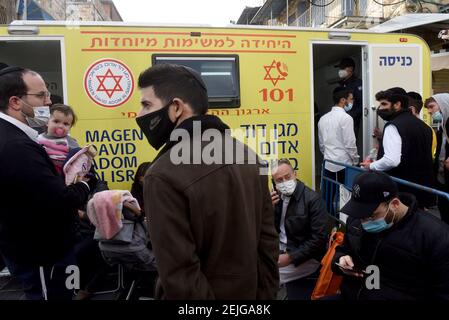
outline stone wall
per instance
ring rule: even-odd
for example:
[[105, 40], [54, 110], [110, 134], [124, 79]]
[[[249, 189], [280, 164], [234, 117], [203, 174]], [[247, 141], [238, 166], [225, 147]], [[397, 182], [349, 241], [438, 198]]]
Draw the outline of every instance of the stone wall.
[[70, 1], [64, 0], [35, 0], [36, 3], [56, 20], [69, 20], [92, 21], [112, 20], [111, 14], [113, 10], [109, 7], [114, 4], [103, 3], [101, 0], [94, 0], [78, 1], [74, 0]]
[[8, 24], [12, 21], [16, 19], [15, 10], [15, 1], [7, 0], [0, 0], [0, 24]]

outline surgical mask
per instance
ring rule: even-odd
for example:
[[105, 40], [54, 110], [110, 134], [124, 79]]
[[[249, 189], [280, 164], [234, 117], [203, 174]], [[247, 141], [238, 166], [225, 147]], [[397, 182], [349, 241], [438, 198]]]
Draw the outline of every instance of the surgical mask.
[[362, 223], [362, 227], [366, 232], [373, 233], [378, 233], [388, 229], [393, 225], [394, 218], [396, 213], [395, 213], [393, 217], [392, 222], [388, 223], [384, 220], [390, 210], [389, 204], [387, 212], [383, 218], [378, 219]]
[[276, 189], [282, 194], [288, 196], [292, 195], [295, 190], [296, 186], [296, 179], [292, 179], [284, 182], [278, 183], [276, 185]]
[[378, 116], [382, 118], [382, 119], [386, 121], [390, 121], [392, 119], [396, 112], [394, 110], [388, 109], [378, 109], [377, 112]]
[[338, 71], [338, 74], [339, 78], [344, 79], [348, 76], [348, 72], [346, 70], [342, 69]]
[[443, 116], [441, 112], [442, 111], [438, 111], [432, 114], [432, 118], [434, 122], [439, 123], [443, 121]]
[[157, 150], [161, 148], [168, 140], [172, 131], [175, 129], [176, 124], [171, 121], [168, 114], [169, 107], [174, 101], [170, 101], [166, 106], [159, 110], [136, 118], [136, 122], [146, 137], [151, 146], [152, 146]]
[[347, 113], [348, 112], [352, 109], [353, 105], [353, 103], [348, 103], [345, 107], [344, 105], [344, 109]]
[[50, 116], [50, 108], [47, 106], [32, 107], [29, 105], [27, 105], [33, 109], [33, 117], [31, 117], [22, 112], [23, 116], [24, 115], [29, 126], [33, 128], [37, 128], [46, 126], [49, 120]]

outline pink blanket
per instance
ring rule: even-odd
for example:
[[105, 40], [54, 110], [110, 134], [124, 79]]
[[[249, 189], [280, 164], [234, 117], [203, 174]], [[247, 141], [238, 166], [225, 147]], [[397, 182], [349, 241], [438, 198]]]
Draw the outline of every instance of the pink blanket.
[[79, 151], [67, 161], [63, 168], [63, 173], [64, 171], [66, 186], [77, 182], [88, 173], [91, 168], [93, 162], [93, 158], [96, 154], [96, 149], [91, 145], [87, 145]]
[[139, 205], [136, 199], [132, 197], [129, 191], [119, 190], [106, 190], [108, 191], [97, 192], [88, 203], [87, 208], [87, 213], [90, 220], [97, 229], [97, 230], [104, 239], [111, 239], [120, 231], [123, 226], [122, 221], [122, 210], [124, 202], [128, 202], [140, 209]]

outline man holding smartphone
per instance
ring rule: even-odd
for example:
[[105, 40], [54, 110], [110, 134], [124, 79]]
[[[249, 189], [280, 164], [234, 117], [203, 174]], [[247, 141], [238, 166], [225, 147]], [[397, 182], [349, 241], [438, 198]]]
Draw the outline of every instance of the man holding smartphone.
[[[377, 171], [367, 171], [357, 176], [353, 184], [351, 200], [341, 209], [349, 217], [343, 245], [336, 248], [332, 270], [344, 276], [341, 288], [341, 298], [351, 300], [384, 300], [449, 299], [449, 227], [431, 214], [418, 209], [416, 198], [410, 194], [399, 194], [396, 184], [387, 174]], [[367, 285], [374, 276], [380, 287], [373, 289]], [[364, 270], [379, 270], [371, 273]]]
[[326, 250], [327, 235], [326, 224], [328, 215], [323, 201], [319, 193], [313, 191], [296, 178], [296, 174], [288, 159], [279, 159], [272, 169], [272, 173], [274, 189], [272, 193], [272, 202], [275, 209], [275, 225], [279, 235], [279, 256], [278, 263], [280, 280], [281, 284], [285, 284], [287, 291], [288, 300], [309, 300], [315, 285], [321, 260]]

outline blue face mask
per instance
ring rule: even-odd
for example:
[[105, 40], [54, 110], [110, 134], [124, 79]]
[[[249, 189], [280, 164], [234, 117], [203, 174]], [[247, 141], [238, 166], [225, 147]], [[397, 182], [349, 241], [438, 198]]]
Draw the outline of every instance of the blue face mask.
[[439, 123], [443, 121], [443, 116], [441, 112], [442, 111], [438, 111], [433, 114], [432, 113], [432, 117], [433, 121]]
[[348, 103], [345, 107], [344, 105], [344, 109], [347, 113], [348, 112], [352, 109], [353, 105], [353, 103]]
[[[386, 223], [385, 218], [390, 210], [389, 206], [387, 212], [383, 218], [372, 220], [362, 223], [362, 227], [366, 232], [373, 233], [378, 233], [388, 229], [393, 225], [393, 222], [391, 222], [388, 224]], [[394, 214], [392, 221], [394, 220], [395, 215]]]

